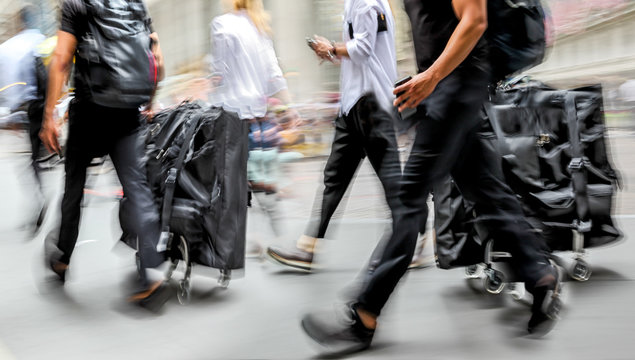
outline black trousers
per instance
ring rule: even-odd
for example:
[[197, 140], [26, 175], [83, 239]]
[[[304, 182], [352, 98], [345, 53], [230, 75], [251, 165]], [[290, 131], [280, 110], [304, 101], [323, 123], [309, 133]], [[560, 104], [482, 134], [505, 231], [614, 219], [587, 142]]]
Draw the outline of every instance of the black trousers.
[[363, 158], [367, 156], [381, 183], [391, 212], [397, 207], [397, 198], [398, 183], [401, 173], [393, 116], [388, 112], [380, 107], [374, 95], [369, 94], [362, 97], [347, 114], [339, 116], [335, 122], [335, 133], [330, 155], [327, 161], [324, 171], [324, 188], [321, 199], [317, 197], [314, 204], [314, 214], [305, 231], [305, 235], [318, 238], [323, 238], [327, 230], [331, 218], [353, 178]]
[[549, 271], [547, 255], [542, 252], [543, 239], [532, 231], [513, 192], [501, 179], [501, 162], [486, 161], [493, 157], [488, 152], [493, 150], [483, 146], [477, 139], [477, 130], [480, 125], [479, 110], [486, 99], [489, 74], [487, 69], [463, 66], [443, 80], [428, 99], [418, 108], [419, 122], [415, 141], [400, 182], [399, 197], [400, 206], [393, 215], [393, 233], [375, 270], [368, 274], [358, 298], [359, 304], [368, 311], [378, 315], [406, 270], [413, 255], [421, 219], [420, 213], [426, 208], [426, 199], [434, 183], [451, 174], [464, 197], [475, 203], [475, 210], [494, 238], [504, 241], [504, 245], [513, 257], [512, 267], [520, 279], [526, 282], [526, 286], [531, 290], [536, 282]]
[[31, 165], [33, 169], [35, 177], [37, 181], [41, 192], [42, 190], [42, 186], [40, 174], [40, 168], [37, 161], [43, 144], [39, 136], [42, 124], [44, 105], [44, 100], [34, 100], [27, 105], [29, 124], [29, 136], [31, 144]]
[[147, 181], [145, 165], [142, 161], [144, 154], [144, 142], [139, 132], [140, 126], [139, 113], [137, 109], [114, 109], [75, 99], [71, 102], [69, 113], [69, 134], [66, 150], [65, 173], [66, 173], [64, 194], [62, 202], [62, 215], [58, 243], [58, 248], [62, 254], [59, 260], [68, 265], [78, 237], [80, 214], [80, 208], [86, 177], [86, 170], [93, 158], [108, 154], [112, 160], [125, 195], [129, 199], [133, 216], [130, 222], [138, 235], [141, 276], [142, 282], [146, 282], [145, 269], [159, 266], [163, 261], [163, 257], [155, 250], [160, 234], [159, 213]]

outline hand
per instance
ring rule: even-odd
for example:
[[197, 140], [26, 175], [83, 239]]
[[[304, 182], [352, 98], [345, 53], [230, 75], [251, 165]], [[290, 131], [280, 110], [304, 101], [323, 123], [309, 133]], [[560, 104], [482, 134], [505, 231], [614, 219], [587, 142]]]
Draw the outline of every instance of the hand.
[[52, 115], [44, 117], [41, 130], [39, 134], [40, 138], [47, 149], [49, 151], [53, 153], [61, 154], [61, 149], [58, 140], [59, 131], [53, 119]]
[[408, 82], [394, 89], [393, 94], [403, 93], [395, 99], [394, 104], [395, 106], [399, 106], [398, 111], [401, 112], [407, 108], [415, 108], [434, 91], [439, 81], [440, 81], [433, 70], [429, 69], [416, 75]]
[[320, 59], [330, 61], [332, 62], [335, 58], [332, 52], [333, 47], [330, 41], [323, 37], [322, 36], [314, 35], [314, 40], [317, 42], [313, 46], [313, 50]]
[[147, 123], [151, 123], [153, 122], [154, 112], [152, 108], [152, 106], [148, 106], [140, 112], [141, 114], [145, 119]]

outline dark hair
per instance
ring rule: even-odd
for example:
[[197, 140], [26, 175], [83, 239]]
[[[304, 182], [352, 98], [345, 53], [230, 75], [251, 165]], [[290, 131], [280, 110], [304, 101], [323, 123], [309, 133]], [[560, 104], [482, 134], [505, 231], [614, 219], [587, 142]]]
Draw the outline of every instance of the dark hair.
[[34, 5], [29, 4], [22, 7], [19, 11], [19, 17], [21, 25], [25, 27], [26, 29], [30, 29], [37, 28], [37, 24], [38, 10]]

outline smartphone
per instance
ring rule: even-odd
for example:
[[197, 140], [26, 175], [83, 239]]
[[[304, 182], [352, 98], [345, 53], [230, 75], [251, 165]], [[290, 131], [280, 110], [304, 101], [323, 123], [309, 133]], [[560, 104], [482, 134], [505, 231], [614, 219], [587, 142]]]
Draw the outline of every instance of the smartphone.
[[[407, 76], [397, 81], [394, 86], [395, 88], [400, 86], [406, 83], [412, 79], [412, 77], [411, 76]], [[399, 92], [401, 93], [396, 94], [396, 97], [402, 96], [403, 92]]]
[[[408, 108], [403, 110], [400, 114], [402, 118], [403, 119], [404, 119], [408, 118], [416, 113], [416, 109]], [[411, 80], [412, 78], [411, 76], [407, 76], [395, 82], [395, 88], [404, 84]], [[396, 94], [396, 98], [400, 96], [404, 93], [402, 92]], [[403, 101], [407, 101], [408, 99], [407, 98]], [[402, 102], [397, 107], [401, 106]]]
[[314, 47], [317, 43], [317, 41], [311, 38], [307, 37], [306, 36], [306, 41], [308, 46], [313, 50], [314, 50]]

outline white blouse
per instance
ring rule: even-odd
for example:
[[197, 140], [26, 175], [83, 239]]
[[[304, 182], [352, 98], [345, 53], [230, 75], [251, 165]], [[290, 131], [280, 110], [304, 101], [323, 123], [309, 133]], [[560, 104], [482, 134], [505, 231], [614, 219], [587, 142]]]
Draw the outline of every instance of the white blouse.
[[288, 87], [278, 63], [271, 39], [265, 34], [259, 32], [245, 11], [238, 11], [222, 15], [214, 18], [211, 24], [212, 38], [212, 71], [222, 78], [220, 86], [216, 88], [212, 98], [212, 105], [221, 106], [227, 110], [237, 112], [241, 119], [251, 119], [265, 116], [267, 107], [267, 98]]
[[[390, 7], [386, 0], [346, 0], [342, 38], [346, 44], [350, 58], [343, 58], [341, 63], [340, 84], [342, 113], [346, 115], [361, 97], [369, 93], [374, 93], [382, 107], [386, 110], [391, 109], [394, 98], [393, 92], [394, 84], [397, 78], [395, 39], [395, 24]], [[378, 14], [384, 14], [387, 24], [387, 31], [378, 33]], [[353, 28], [353, 37], [349, 37], [349, 23]]]

